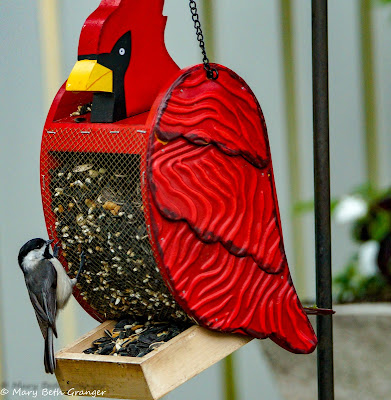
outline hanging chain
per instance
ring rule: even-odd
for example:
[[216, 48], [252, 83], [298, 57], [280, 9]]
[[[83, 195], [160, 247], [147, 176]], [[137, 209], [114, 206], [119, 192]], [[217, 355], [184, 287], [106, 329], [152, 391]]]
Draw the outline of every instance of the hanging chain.
[[195, 30], [196, 30], [196, 34], [200, 49], [202, 50], [204, 68], [206, 72], [207, 78], [215, 80], [218, 78], [218, 69], [210, 67], [210, 63], [206, 53], [204, 38], [198, 13], [197, 8], [196, 2], [193, 0], [189, 0], [189, 5], [191, 12]]

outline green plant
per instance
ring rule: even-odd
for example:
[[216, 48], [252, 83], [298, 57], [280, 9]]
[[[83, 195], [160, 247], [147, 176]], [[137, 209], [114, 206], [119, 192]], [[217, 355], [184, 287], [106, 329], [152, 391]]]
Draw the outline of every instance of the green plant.
[[341, 303], [363, 302], [364, 301], [370, 302], [383, 301], [391, 301], [391, 287], [383, 276], [379, 274], [376, 274], [368, 276], [362, 274], [358, 265], [358, 259], [356, 254], [350, 261], [343, 271], [336, 276], [333, 283], [334, 297], [336, 302]]
[[[344, 269], [336, 275], [333, 281], [334, 299], [339, 303], [370, 301], [391, 301], [391, 189], [381, 190], [376, 190], [368, 183], [353, 190], [351, 194], [331, 201], [331, 212], [335, 221], [351, 225], [351, 237], [358, 245], [357, 251], [352, 255]], [[296, 205], [294, 211], [298, 213], [312, 211], [314, 207], [313, 201], [307, 201]]]
[[352, 194], [341, 199], [336, 205], [334, 215], [337, 222], [347, 222], [351, 224], [352, 239], [359, 244], [358, 251], [351, 258], [344, 270], [334, 278], [334, 290], [337, 301], [342, 302], [373, 301], [391, 301], [391, 251], [390, 247], [391, 239], [391, 189], [381, 190], [376, 190], [367, 184], [355, 190]]

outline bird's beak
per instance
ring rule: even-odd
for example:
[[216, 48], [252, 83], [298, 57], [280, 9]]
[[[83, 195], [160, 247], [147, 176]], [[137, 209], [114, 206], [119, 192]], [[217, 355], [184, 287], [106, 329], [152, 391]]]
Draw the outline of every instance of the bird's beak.
[[46, 243], [46, 247], [47, 247], [55, 240], [53, 239], [49, 239], [51, 240], [47, 240]]
[[95, 60], [81, 60], [77, 61], [71, 72], [66, 84], [66, 90], [79, 92], [80, 91], [107, 92], [113, 92], [113, 71], [100, 64]]

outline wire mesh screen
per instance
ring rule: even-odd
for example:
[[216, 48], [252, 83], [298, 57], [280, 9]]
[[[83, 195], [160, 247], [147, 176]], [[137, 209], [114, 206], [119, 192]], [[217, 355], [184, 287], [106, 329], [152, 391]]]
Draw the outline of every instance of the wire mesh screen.
[[[69, 146], [64, 145], [69, 139], [69, 133], [56, 130], [55, 134], [47, 135], [51, 150], [41, 152], [41, 163], [47, 164], [47, 189], [42, 191], [49, 197], [43, 207], [49, 207], [54, 217], [54, 230], [62, 249], [62, 256], [68, 267], [70, 276], [75, 276], [79, 267], [80, 253], [84, 251], [86, 258], [86, 266], [77, 283], [80, 297], [94, 310], [106, 319], [117, 319], [129, 316], [136, 319], [171, 320], [187, 320], [186, 315], [172, 297], [159, 272], [150, 242], [144, 215], [143, 188], [140, 178], [140, 165], [146, 145], [141, 143], [138, 149], [134, 138], [130, 149], [137, 150], [132, 153], [117, 152], [73, 151], [66, 150]], [[118, 140], [123, 140], [124, 136], [102, 131], [100, 134], [83, 134], [79, 148], [89, 149], [94, 148], [94, 141], [100, 141], [100, 147], [109, 149], [111, 145], [118, 148]]]

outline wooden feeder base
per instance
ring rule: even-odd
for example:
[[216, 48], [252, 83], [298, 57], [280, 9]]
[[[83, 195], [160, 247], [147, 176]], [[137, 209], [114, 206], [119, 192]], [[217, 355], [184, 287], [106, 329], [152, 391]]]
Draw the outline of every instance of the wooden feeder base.
[[199, 326], [193, 326], [150, 353], [141, 358], [104, 355], [84, 354], [83, 351], [91, 346], [92, 341], [104, 336], [104, 329], [113, 329], [115, 321], [107, 321], [102, 324], [56, 354], [57, 366], [55, 373], [61, 389], [65, 394], [74, 395], [90, 395], [95, 391], [97, 397], [142, 400], [152, 400], [159, 399], [174, 389], [249, 342], [252, 338], [239, 335], [214, 332]]

